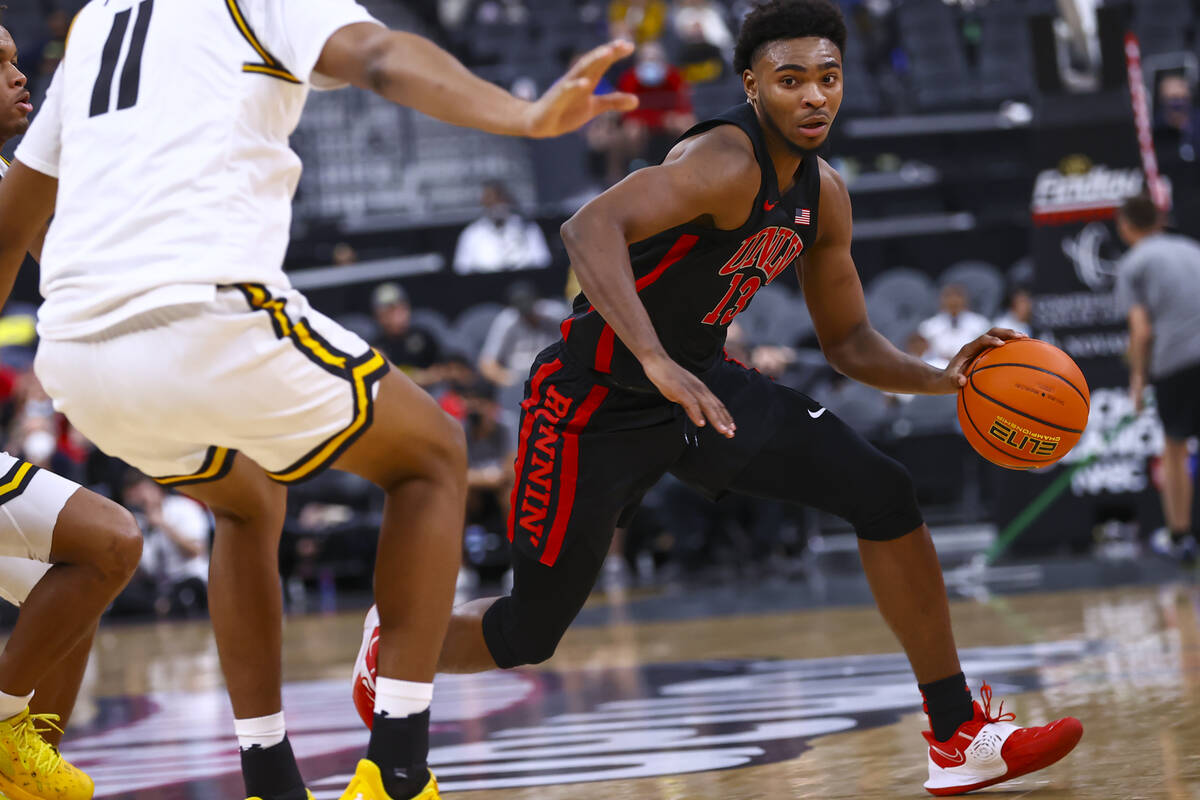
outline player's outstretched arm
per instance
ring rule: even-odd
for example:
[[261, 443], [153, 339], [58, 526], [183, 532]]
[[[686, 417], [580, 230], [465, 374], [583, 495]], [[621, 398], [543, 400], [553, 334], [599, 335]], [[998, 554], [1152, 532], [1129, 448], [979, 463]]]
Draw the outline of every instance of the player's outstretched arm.
[[983, 349], [1001, 344], [1004, 339], [1017, 338], [1021, 335], [1005, 329], [994, 329], [965, 346], [943, 371], [898, 349], [872, 327], [868, 317], [862, 285], [851, 255], [852, 209], [846, 186], [838, 173], [822, 160], [820, 215], [817, 241], [797, 263], [801, 284], [823, 353], [834, 368], [850, 378], [885, 391], [909, 394], [951, 394], [960, 388], [964, 365]]
[[573, 131], [606, 111], [626, 111], [637, 107], [636, 97], [621, 93], [594, 95], [597, 84], [612, 64], [630, 55], [634, 47], [626, 42], [613, 42], [596, 48], [583, 57], [536, 102], [518, 99], [505, 90], [473, 74], [453, 56], [425, 38], [409, 33], [392, 31], [370, 23], [356, 23], [340, 29], [327, 42], [316, 65], [316, 72], [375, 92], [389, 100], [447, 122], [499, 134], [539, 138], [552, 137]]
[[47, 224], [55, 209], [58, 181], [26, 166], [16, 159], [0, 184], [0, 308], [6, 303], [26, 253], [31, 251], [40, 256], [41, 241]]
[[726, 409], [699, 379], [673, 361], [665, 351], [638, 293], [627, 246], [685, 223], [699, 221], [724, 229], [735, 229], [746, 221], [759, 188], [760, 172], [746, 134], [731, 126], [723, 126], [678, 144], [662, 165], [639, 170], [590, 202], [561, 227], [562, 238], [584, 292], [614, 332], [639, 360], [648, 377], [669, 400], [679, 403], [698, 426], [711, 421], [723, 435], [733, 436], [734, 424]]

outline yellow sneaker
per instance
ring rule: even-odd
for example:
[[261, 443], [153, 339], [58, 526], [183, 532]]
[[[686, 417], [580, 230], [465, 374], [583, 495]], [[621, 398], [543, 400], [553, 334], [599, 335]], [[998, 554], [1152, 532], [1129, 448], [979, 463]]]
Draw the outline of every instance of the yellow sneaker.
[[[367, 759], [363, 759], [358, 762], [356, 772], [348, 787], [343, 794], [341, 800], [397, 800], [389, 796], [383, 788], [381, 773], [377, 765]], [[429, 781], [420, 793], [411, 800], [441, 800], [436, 780], [431, 771]]]
[[94, 782], [84, 773], [65, 760], [55, 747], [46, 742], [40, 734], [51, 729], [57, 729], [58, 716], [47, 714], [31, 715], [27, 708], [16, 716], [0, 722], [0, 796], [5, 796], [11, 800], [91, 800], [94, 793]]
[[[307, 800], [315, 800], [314, 796], [312, 795], [311, 791], [306, 789]], [[246, 800], [262, 800], [261, 798], [255, 797], [251, 797]], [[0, 794], [0, 800], [3, 800], [3, 796]]]

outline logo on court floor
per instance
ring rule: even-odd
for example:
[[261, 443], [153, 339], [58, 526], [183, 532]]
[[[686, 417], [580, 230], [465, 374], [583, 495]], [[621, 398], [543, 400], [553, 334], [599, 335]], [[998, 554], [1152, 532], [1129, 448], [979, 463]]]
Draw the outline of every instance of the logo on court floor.
[[[921, 708], [907, 661], [899, 654], [804, 660], [707, 661], [576, 672], [496, 672], [473, 676], [439, 676], [433, 715], [431, 761], [444, 791], [490, 790], [686, 774], [787, 761], [803, 754], [815, 739], [832, 734], [886, 726]], [[226, 698], [217, 691], [150, 696], [107, 708], [108, 721], [97, 733], [72, 739], [66, 753], [96, 778], [98, 797], [128, 800], [206, 800], [233, 796], [239, 787], [238, 760]], [[284, 690], [290, 737], [316, 800], [336, 800], [347, 785], [368, 738], [350, 702], [349, 680], [295, 684]], [[1081, 641], [963, 651], [964, 672], [990, 681], [999, 697], [1039, 687], [1037, 668], [1078, 659], [1096, 648]], [[914, 758], [920, 759], [922, 744], [915, 724], [911, 732]]]

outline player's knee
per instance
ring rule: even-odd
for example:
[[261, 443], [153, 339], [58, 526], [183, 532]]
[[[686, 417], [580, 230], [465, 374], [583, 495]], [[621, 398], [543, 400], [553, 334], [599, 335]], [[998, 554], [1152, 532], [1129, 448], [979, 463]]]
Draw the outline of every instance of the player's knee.
[[429, 480], [441, 486], [453, 487], [465, 494], [468, 463], [466, 434], [463, 426], [448, 414], [440, 411], [436, 421], [426, 431], [418, 463], [414, 466], [410, 462], [384, 489], [388, 491], [414, 478]]
[[569, 620], [564, 624], [549, 614], [539, 615], [521, 614], [512, 597], [502, 597], [485, 612], [483, 620], [484, 639], [497, 666], [504, 669], [543, 663], [553, 656], [569, 624]]
[[879, 453], [862, 475], [865, 487], [852, 522], [860, 538], [873, 541], [888, 541], [900, 538], [920, 526], [923, 522], [917, 502], [914, 483], [908, 469], [894, 459]]
[[107, 563], [101, 565], [106, 575], [123, 583], [127, 581], [135, 572], [140, 562], [143, 545], [143, 539], [138, 525], [131, 512], [112, 502], [112, 508], [105, 525]]

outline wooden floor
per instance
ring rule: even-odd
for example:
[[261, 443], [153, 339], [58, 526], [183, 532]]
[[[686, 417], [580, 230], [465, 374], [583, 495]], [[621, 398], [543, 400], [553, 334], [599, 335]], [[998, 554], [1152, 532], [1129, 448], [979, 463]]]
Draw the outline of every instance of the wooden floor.
[[[446, 789], [465, 800], [578, 800], [582, 798], [921, 798], [926, 768], [917, 694], [893, 640], [871, 606], [727, 616], [638, 624], [625, 621], [618, 601], [612, 624], [573, 629], [547, 668], [439, 681], [432, 758]], [[992, 790], [993, 794], [1049, 800], [1200, 800], [1200, 590], [1193, 582], [1163, 586], [1002, 596], [955, 603], [954, 617], [969, 679], [989, 679], [1021, 722], [1034, 723], [1070, 714], [1083, 720], [1086, 736], [1074, 754], [1047, 771]], [[223, 697], [215, 647], [205, 623], [107, 628], [98, 640], [79, 720], [63, 749], [97, 778], [97, 797], [211, 800], [242, 797], [227, 701]], [[291, 618], [286, 633], [288, 728], [317, 800], [339, 797], [366, 738], [348, 702], [348, 670], [358, 644], [360, 617], [350, 615]]]

